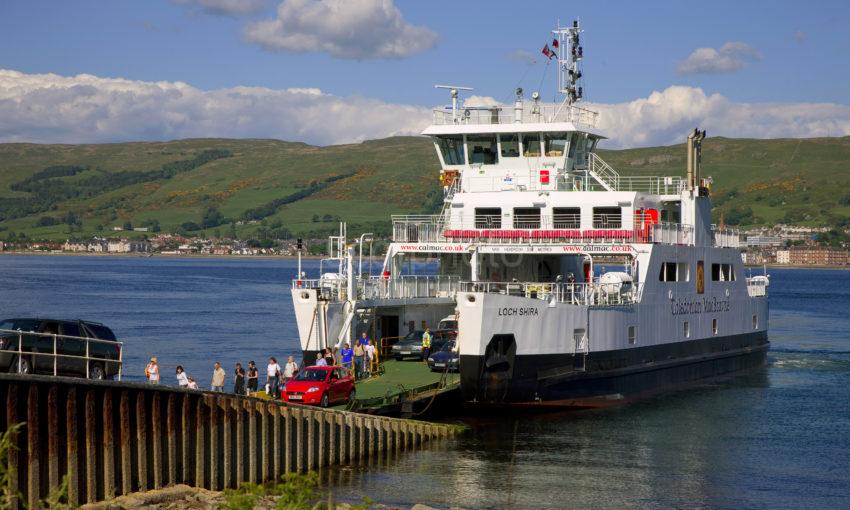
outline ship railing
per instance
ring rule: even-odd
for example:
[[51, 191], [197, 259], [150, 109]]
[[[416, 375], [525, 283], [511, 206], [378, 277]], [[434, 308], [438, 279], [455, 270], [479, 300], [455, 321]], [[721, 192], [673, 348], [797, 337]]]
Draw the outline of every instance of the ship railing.
[[767, 278], [763, 277], [751, 277], [746, 279], [747, 289], [749, 297], [763, 297], [767, 296], [767, 292], [768, 282]]
[[722, 228], [714, 226], [712, 228], [713, 243], [715, 247], [727, 248], [739, 248], [745, 244], [745, 240], [742, 242], [742, 235], [737, 229], [727, 228]]
[[[47, 366], [55, 377], [71, 369], [80, 373], [85, 373], [85, 378], [90, 378], [90, 370], [96, 364], [100, 364], [105, 373], [115, 373], [119, 382], [122, 378], [123, 364], [123, 342], [75, 336], [17, 330], [0, 329], [0, 353], [13, 355], [9, 369], [13, 372], [22, 373], [25, 360], [30, 362], [29, 366], [33, 373], [43, 371]], [[97, 345], [104, 345], [115, 350], [116, 357], [109, 357], [102, 352], [103, 349], [97, 349]]]
[[[355, 281], [356, 300], [392, 299], [431, 298], [452, 298], [460, 288], [460, 277], [443, 275], [403, 275], [392, 278], [385, 278], [381, 276], [363, 277]], [[304, 280], [293, 280], [293, 288], [317, 289], [321, 297], [332, 302], [345, 301], [349, 299], [347, 282], [342, 279], [332, 279]]]
[[604, 283], [600, 282], [584, 283], [562, 283], [520, 282], [461, 282], [461, 289], [466, 292], [493, 294], [530, 298], [548, 302], [553, 301], [575, 305], [598, 306], [616, 306], [633, 304], [639, 302], [640, 296], [641, 284], [632, 282], [624, 283]]
[[[433, 124], [438, 125], [485, 125], [514, 124], [517, 120], [514, 105], [502, 105], [504, 106], [459, 108], [456, 114], [452, 113], [451, 109], [443, 108], [437, 108], [433, 110]], [[560, 123], [567, 122], [586, 127], [596, 127], [598, 120], [598, 112], [576, 106], [571, 106], [556, 104], [536, 104], [529, 102], [523, 102], [523, 107], [519, 123]]]
[[678, 176], [620, 176], [610, 184], [610, 188], [606, 188], [594, 179], [587, 180], [577, 176], [572, 176], [568, 179], [550, 174], [548, 181], [541, 179], [539, 170], [527, 170], [523, 169], [508, 176], [465, 176], [461, 178], [460, 190], [464, 192], [523, 191], [605, 191], [638, 192], [659, 195], [679, 195], [684, 187], [684, 179]]
[[393, 241], [399, 243], [475, 243], [498, 244], [612, 244], [651, 243], [681, 245], [694, 245], [694, 231], [692, 226], [673, 223], [635, 224], [630, 227], [619, 214], [594, 214], [592, 229], [580, 229], [580, 216], [567, 214], [543, 215], [515, 215], [512, 219], [496, 215], [477, 215], [464, 220], [447, 223], [441, 215], [397, 215], [392, 217], [393, 227]]

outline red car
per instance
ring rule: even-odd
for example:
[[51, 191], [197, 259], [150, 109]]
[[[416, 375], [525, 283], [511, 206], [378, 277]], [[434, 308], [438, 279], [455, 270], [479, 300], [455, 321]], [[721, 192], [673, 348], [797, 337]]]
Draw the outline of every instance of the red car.
[[281, 399], [287, 402], [309, 404], [317, 404], [323, 407], [338, 403], [344, 403], [352, 401], [355, 397], [354, 379], [347, 368], [335, 366], [311, 366], [299, 371], [295, 378], [287, 382], [281, 392]]

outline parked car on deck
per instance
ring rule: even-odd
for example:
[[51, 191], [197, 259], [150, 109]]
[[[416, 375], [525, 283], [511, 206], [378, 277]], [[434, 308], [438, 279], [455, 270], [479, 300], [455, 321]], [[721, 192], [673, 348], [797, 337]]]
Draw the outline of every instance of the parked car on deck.
[[347, 368], [336, 366], [312, 366], [301, 369], [294, 378], [287, 382], [281, 391], [281, 397], [285, 402], [308, 404], [315, 404], [325, 407], [339, 403], [345, 403], [354, 400], [356, 393], [353, 377]]
[[[422, 340], [424, 330], [416, 330], [409, 334], [403, 339], [392, 346], [391, 354], [398, 362], [408, 358], [423, 359]], [[431, 332], [432, 339], [431, 344], [431, 352], [437, 352], [448, 341], [457, 337], [457, 330], [437, 330]]]
[[[86, 377], [88, 367], [88, 378], [93, 379], [111, 379], [119, 372], [122, 347], [111, 329], [101, 323], [79, 320], [64, 320], [33, 318], [14, 318], [0, 321], [0, 371], [27, 374], [42, 374], [53, 375], [55, 362], [56, 375], [78, 377]], [[54, 338], [56, 353], [64, 356], [54, 356]], [[17, 350], [24, 352], [19, 358]], [[91, 339], [99, 341], [86, 341]]]
[[450, 340], [444, 344], [440, 350], [431, 354], [427, 360], [427, 364], [432, 371], [442, 372], [443, 371], [459, 371], [459, 355], [455, 348], [456, 344], [456, 340]]

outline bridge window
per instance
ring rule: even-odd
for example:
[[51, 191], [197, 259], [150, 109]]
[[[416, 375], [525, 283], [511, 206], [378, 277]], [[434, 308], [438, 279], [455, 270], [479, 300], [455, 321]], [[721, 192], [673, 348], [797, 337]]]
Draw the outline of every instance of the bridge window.
[[687, 263], [663, 262], [661, 268], [659, 275], [659, 281], [668, 282], [682, 282], [689, 281], [689, 267]]
[[501, 229], [501, 208], [475, 208], [475, 228]]
[[567, 133], [546, 133], [544, 136], [544, 145], [545, 155], [551, 157], [559, 157], [565, 154], [568, 136]]
[[716, 263], [712, 265], [712, 281], [735, 281], [735, 275], [734, 266], [731, 264], [720, 264]]
[[540, 208], [514, 208], [514, 217], [513, 222], [514, 228], [527, 229], [539, 229], [541, 216], [540, 213]]
[[501, 157], [519, 157], [519, 134], [501, 134], [499, 136], [501, 147]]
[[577, 146], [579, 140], [579, 136], [576, 132], [571, 135], [568, 152], [568, 158], [574, 158]]
[[540, 142], [540, 138], [539, 134], [535, 133], [527, 133], [522, 135], [523, 149], [523, 156], [528, 157], [538, 157], [541, 155]]
[[581, 209], [576, 207], [571, 207], [569, 208], [553, 208], [553, 227], [557, 229], [576, 229], [580, 228], [580, 223]]
[[593, 227], [596, 228], [619, 229], [622, 225], [622, 215], [621, 208], [617, 207], [593, 207]]
[[463, 137], [459, 135], [457, 136], [445, 136], [437, 137], [437, 143], [444, 161], [446, 165], [461, 165], [465, 164], [465, 160], [463, 148]]
[[467, 150], [469, 155], [470, 163], [475, 164], [477, 163], [487, 165], [495, 164], [498, 162], [497, 143], [497, 138], [495, 134], [492, 135], [467, 135]]

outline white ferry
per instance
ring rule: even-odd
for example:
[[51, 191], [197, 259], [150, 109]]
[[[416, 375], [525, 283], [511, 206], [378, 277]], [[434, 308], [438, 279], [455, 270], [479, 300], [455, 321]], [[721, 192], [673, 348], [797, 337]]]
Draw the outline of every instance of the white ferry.
[[536, 92], [528, 102], [519, 89], [513, 107], [463, 107], [458, 95], [467, 88], [448, 86], [453, 104], [435, 110], [433, 124], [422, 133], [434, 140], [446, 202], [440, 214], [392, 216], [393, 235], [379, 276], [362, 271], [362, 244], [346, 244], [344, 228], [332, 241], [333, 272], [323, 272], [318, 279], [293, 281], [292, 294], [304, 357], [311, 361], [319, 349], [339, 346], [366, 331], [371, 338], [391, 338], [436, 325], [444, 316], [457, 315], [462, 397], [466, 402], [480, 404], [600, 406], [764, 364], [768, 347], [768, 277], [745, 277], [738, 232], [711, 225], [710, 178], [701, 177], [700, 153], [705, 133], [696, 130], [688, 136], [686, 177], [622, 177], [594, 151], [604, 136], [597, 128], [598, 113], [576, 106], [583, 96], [581, 27], [576, 23], [553, 31], [557, 43], [558, 89], [565, 97], [561, 104], [542, 104]]

